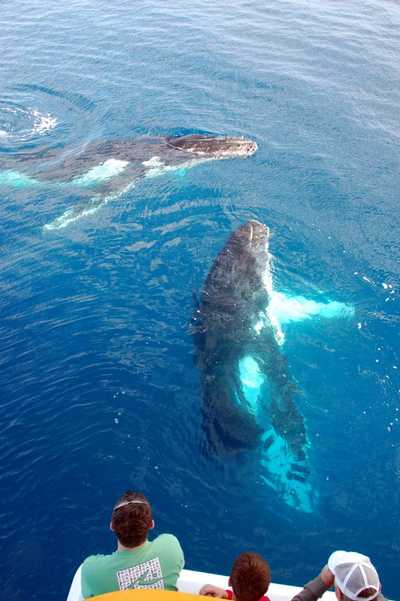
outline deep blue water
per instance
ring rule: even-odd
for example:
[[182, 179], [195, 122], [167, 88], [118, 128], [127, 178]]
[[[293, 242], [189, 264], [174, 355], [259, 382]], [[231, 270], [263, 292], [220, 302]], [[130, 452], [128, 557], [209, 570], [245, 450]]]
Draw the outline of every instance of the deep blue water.
[[[18, 0], [2, 2], [0, 16], [0, 159], [23, 150], [56, 147], [76, 152], [94, 139], [204, 131], [248, 136], [258, 142], [259, 152], [248, 160], [205, 163], [181, 176], [173, 173], [141, 183], [97, 212], [61, 230], [46, 232], [42, 227], [80, 199], [59, 191], [0, 188], [0, 422], [0, 538], [4, 555], [0, 571], [4, 599], [64, 599], [75, 567], [90, 553], [111, 551], [115, 543], [107, 527], [112, 503], [126, 487], [144, 491], [154, 504], [157, 532], [171, 531], [181, 539], [189, 568], [227, 573], [236, 553], [255, 548], [270, 560], [274, 581], [301, 584], [316, 573], [334, 548], [357, 550], [370, 555], [381, 573], [386, 595], [397, 598], [400, 543], [400, 419], [399, 292], [400, 6], [389, 0], [326, 0], [146, 1], [66, 0], [37, 2]], [[202, 396], [189, 325], [196, 293], [229, 234], [248, 218], [257, 218], [271, 226], [275, 285], [314, 297], [320, 294], [355, 305], [354, 320], [311, 321], [291, 327], [285, 350], [292, 373], [303, 393], [297, 400], [311, 441], [310, 457], [321, 501], [312, 515], [294, 511], [258, 481], [245, 461], [212, 462], [199, 453]]]

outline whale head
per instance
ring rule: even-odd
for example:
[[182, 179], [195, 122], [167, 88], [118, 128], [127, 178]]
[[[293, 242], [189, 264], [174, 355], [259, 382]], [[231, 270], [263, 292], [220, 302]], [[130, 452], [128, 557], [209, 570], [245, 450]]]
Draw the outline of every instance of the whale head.
[[263, 254], [268, 252], [270, 232], [269, 227], [262, 223], [256, 220], [250, 220], [238, 228], [232, 235], [231, 240], [243, 245], [247, 250], [253, 254]]
[[170, 148], [201, 158], [216, 159], [245, 158], [254, 154], [257, 149], [257, 145], [255, 141], [240, 137], [214, 136], [196, 134], [177, 137], [171, 137], [167, 138], [167, 143]]
[[[269, 228], [264, 224], [255, 220], [250, 220], [235, 230], [231, 235], [224, 247], [215, 260], [212, 268], [207, 277], [202, 297], [202, 311], [210, 311], [213, 315], [210, 320], [218, 319], [221, 313], [225, 319], [232, 318], [234, 323], [240, 322], [244, 328], [250, 327], [252, 316], [265, 309], [268, 301], [267, 291], [264, 282], [266, 270], [269, 264]], [[233, 331], [235, 337], [237, 332]]]
[[226, 247], [234, 254], [236, 263], [240, 262], [244, 279], [250, 278], [253, 286], [257, 287], [256, 282], [257, 280], [261, 281], [265, 274], [266, 269], [268, 269], [270, 257], [269, 252], [269, 245], [270, 231], [268, 226], [256, 220], [250, 220], [234, 231]]

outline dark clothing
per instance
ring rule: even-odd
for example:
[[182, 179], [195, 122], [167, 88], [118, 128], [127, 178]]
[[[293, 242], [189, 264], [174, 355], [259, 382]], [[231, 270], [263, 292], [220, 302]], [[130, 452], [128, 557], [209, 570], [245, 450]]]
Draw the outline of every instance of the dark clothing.
[[[302, 591], [301, 591], [293, 597], [291, 601], [315, 601], [321, 597], [329, 588], [322, 580], [320, 576], [318, 576], [306, 584]], [[383, 597], [380, 593], [373, 601], [389, 601]]]
[[292, 601], [315, 601], [321, 597], [328, 589], [330, 587], [327, 587], [318, 575], [316, 578], [306, 584], [302, 590], [292, 598]]

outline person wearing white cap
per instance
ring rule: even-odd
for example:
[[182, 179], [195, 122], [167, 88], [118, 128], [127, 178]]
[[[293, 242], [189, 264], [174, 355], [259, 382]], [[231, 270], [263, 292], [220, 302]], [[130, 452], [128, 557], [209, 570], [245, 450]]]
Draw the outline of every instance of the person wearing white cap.
[[375, 568], [368, 557], [356, 552], [336, 551], [330, 555], [327, 564], [316, 578], [305, 585], [304, 589], [299, 593], [293, 597], [292, 601], [315, 601], [323, 595], [330, 587], [334, 585], [336, 594], [338, 601], [386, 601], [381, 592], [381, 586], [378, 574]]

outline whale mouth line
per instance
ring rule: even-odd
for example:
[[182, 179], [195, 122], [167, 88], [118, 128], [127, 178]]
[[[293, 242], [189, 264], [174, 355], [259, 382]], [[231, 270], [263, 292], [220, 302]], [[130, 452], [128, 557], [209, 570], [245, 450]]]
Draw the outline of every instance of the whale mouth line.
[[[182, 137], [167, 138], [166, 143], [168, 147], [181, 152], [191, 152], [184, 148], [178, 146], [173, 142], [176, 141], [189, 139], [189, 136], [180, 136]], [[201, 138], [197, 138], [197, 141], [204, 140], [211, 141], [215, 140], [222, 141], [230, 139], [227, 135], [223, 136], [220, 136], [204, 136]]]
[[171, 149], [196, 156], [210, 157], [216, 159], [248, 157], [254, 154], [258, 148], [256, 142], [242, 137], [218, 136], [211, 136], [195, 134], [193, 135], [183, 136], [174, 138], [170, 137], [166, 139], [166, 145]]

